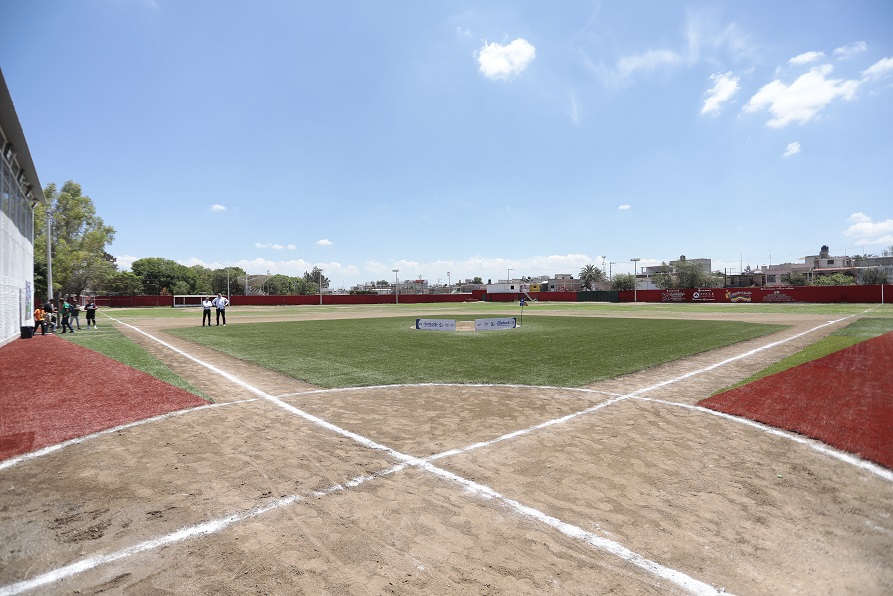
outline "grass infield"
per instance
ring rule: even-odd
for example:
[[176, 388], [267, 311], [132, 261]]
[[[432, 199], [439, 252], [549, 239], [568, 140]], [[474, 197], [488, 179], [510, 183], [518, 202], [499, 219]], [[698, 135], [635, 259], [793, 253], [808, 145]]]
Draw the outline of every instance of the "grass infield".
[[325, 388], [413, 383], [482, 383], [544, 385], [576, 387], [625, 374], [777, 331], [784, 326], [724, 321], [709, 321], [622, 319], [526, 315], [520, 329], [483, 332], [443, 332], [414, 330], [415, 317], [402, 317], [244, 324], [209, 329], [200, 327], [170, 329], [171, 333], [230, 355]]

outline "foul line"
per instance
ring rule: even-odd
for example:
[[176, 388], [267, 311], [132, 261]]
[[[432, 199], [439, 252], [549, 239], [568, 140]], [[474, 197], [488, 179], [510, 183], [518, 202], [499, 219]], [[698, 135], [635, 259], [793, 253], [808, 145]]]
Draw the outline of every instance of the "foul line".
[[743, 424], [758, 429], [767, 433], [805, 445], [823, 454], [863, 469], [893, 483], [893, 472], [879, 465], [846, 452], [839, 450], [813, 439], [787, 431], [766, 425], [750, 419], [707, 408], [701, 406], [685, 404], [659, 399], [640, 397], [634, 399], [678, 407], [715, 416]]

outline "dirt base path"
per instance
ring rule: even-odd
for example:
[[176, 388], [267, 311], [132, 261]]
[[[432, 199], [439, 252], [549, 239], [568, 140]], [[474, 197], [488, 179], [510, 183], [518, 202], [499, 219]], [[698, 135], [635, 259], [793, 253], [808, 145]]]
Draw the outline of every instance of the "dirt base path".
[[119, 325], [182, 376], [212, 397], [216, 405], [101, 436], [0, 470], [0, 593], [253, 594], [455, 594], [740, 593], [883, 594], [893, 592], [893, 476], [883, 469], [855, 465], [803, 442], [691, 406], [710, 394], [846, 324], [803, 315], [786, 331], [581, 389], [492, 386], [417, 386], [323, 391], [164, 334], [171, 321], [131, 323], [172, 347]]

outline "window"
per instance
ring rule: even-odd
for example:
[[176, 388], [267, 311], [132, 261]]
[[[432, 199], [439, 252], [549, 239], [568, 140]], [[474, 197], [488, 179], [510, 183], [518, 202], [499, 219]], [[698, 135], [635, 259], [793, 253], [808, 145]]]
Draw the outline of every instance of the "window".
[[835, 264], [835, 261], [833, 259], [829, 259], [827, 262], [827, 265], [830, 266]]

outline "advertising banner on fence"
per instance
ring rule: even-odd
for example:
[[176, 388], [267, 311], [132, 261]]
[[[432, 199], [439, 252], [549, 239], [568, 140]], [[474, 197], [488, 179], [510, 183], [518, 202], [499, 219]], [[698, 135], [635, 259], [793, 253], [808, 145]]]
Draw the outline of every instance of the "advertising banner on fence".
[[475, 331], [484, 331], [516, 328], [516, 318], [512, 317], [510, 318], [499, 318], [475, 319]]
[[456, 320], [434, 319], [420, 319], [416, 319], [416, 329], [442, 331], [456, 331]]

